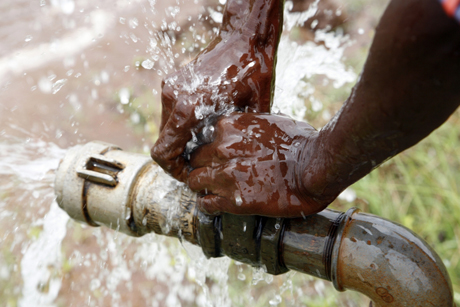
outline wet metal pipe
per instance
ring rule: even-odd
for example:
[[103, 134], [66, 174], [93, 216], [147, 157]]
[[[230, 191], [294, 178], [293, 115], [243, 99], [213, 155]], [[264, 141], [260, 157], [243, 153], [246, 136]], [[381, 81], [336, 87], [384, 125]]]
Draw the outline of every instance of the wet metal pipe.
[[454, 306], [451, 281], [439, 256], [421, 238], [405, 227], [373, 215], [361, 213], [356, 209], [351, 209], [344, 213], [332, 210], [325, 210], [317, 214], [298, 219], [269, 218], [257, 216], [237, 216], [228, 214], [212, 217], [204, 215], [195, 206], [196, 195], [185, 186], [166, 175], [148, 156], [123, 151], [115, 145], [99, 142], [92, 142], [85, 145], [71, 148], [61, 163], [56, 174], [55, 189], [58, 204], [74, 219], [93, 226], [106, 226], [132, 236], [141, 236], [150, 232], [176, 237], [200, 246], [207, 257], [220, 257], [225, 255], [253, 266], [264, 267], [270, 274], [279, 274], [292, 270], [315, 276], [332, 282], [338, 291], [352, 290], [360, 292], [372, 300], [372, 306]]

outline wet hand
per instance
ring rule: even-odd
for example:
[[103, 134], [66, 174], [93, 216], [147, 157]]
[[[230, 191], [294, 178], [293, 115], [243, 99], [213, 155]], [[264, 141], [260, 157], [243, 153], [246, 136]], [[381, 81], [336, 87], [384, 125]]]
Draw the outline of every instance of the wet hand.
[[237, 110], [243, 110], [261, 112], [269, 112], [272, 95], [272, 83], [275, 53], [278, 40], [274, 35], [257, 35], [252, 31], [221, 31], [219, 36], [189, 64], [167, 77], [162, 83], [162, 115], [159, 138], [151, 151], [152, 158], [163, 168], [178, 180], [184, 181], [189, 172], [188, 161], [188, 154], [193, 147], [187, 149], [187, 144], [205, 125], [215, 122], [218, 116]]
[[[302, 180], [305, 169], [314, 169], [316, 152], [318, 132], [311, 126], [303, 122], [298, 122], [285, 116], [244, 113], [235, 113], [219, 120], [215, 128], [214, 142], [199, 147], [191, 155], [191, 166], [195, 169], [189, 174], [188, 183], [191, 189], [199, 193], [197, 204], [204, 211], [211, 214], [222, 212], [237, 214], [291, 217], [311, 214], [320, 211], [325, 208], [325, 203], [303, 184]], [[309, 167], [304, 166], [311, 163]]]

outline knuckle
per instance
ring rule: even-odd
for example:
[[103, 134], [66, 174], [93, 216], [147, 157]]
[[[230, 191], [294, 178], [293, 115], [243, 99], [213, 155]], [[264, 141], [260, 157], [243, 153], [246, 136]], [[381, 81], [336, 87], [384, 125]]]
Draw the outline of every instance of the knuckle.
[[175, 109], [176, 112], [182, 114], [187, 114], [191, 113], [191, 109], [193, 109], [183, 101], [181, 101], [176, 104]]
[[212, 215], [216, 215], [220, 213], [220, 211], [216, 206], [214, 197], [208, 197], [204, 196], [206, 197], [200, 197], [197, 202], [200, 209], [202, 211], [208, 214]]
[[231, 126], [233, 122], [233, 120], [229, 117], [223, 117], [222, 120], [221, 118], [217, 124], [217, 128], [220, 130], [226, 131], [225, 130], [225, 129]]
[[162, 88], [162, 92], [161, 96], [163, 100], [164, 99], [172, 100], [174, 96], [174, 90], [173, 86], [168, 83], [163, 83], [165, 82], [163, 79]]
[[165, 165], [167, 160], [165, 159], [161, 144], [156, 146], [152, 147], [150, 153], [152, 158], [155, 162], [161, 166]]
[[228, 152], [225, 145], [220, 145], [216, 147], [215, 152], [215, 156], [220, 160], [225, 160], [227, 157], [227, 152]]

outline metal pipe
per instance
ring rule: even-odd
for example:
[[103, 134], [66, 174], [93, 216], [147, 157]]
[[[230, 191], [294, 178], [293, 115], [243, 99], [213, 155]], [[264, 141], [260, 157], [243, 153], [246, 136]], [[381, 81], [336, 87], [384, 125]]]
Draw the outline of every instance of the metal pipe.
[[150, 232], [171, 236], [199, 245], [207, 257], [220, 257], [225, 255], [256, 267], [265, 267], [268, 273], [279, 274], [292, 270], [315, 276], [332, 282], [338, 291], [352, 290], [360, 292], [370, 298], [373, 306], [454, 306], [451, 281], [440, 258], [428, 244], [410, 230], [395, 223], [373, 215], [361, 213], [356, 209], [350, 209], [345, 213], [327, 209], [319, 213], [303, 218], [290, 219], [232, 215], [208, 216], [196, 209], [195, 203], [196, 195], [185, 186], [168, 176], [147, 156], [125, 152], [116, 146], [100, 142], [92, 142], [85, 145], [71, 148], [61, 163], [56, 174], [55, 189], [59, 206], [76, 220], [94, 226], [103, 225], [132, 236], [141, 236]]

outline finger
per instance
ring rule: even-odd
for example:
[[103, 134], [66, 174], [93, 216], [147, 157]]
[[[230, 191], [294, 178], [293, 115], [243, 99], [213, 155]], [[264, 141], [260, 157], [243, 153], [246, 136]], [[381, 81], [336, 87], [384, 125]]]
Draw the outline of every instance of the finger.
[[267, 71], [263, 72], [261, 70], [262, 68], [261, 63], [265, 62], [262, 54], [259, 54], [260, 58], [256, 60], [254, 66], [247, 66], [239, 72], [239, 80], [244, 80], [241, 85], [246, 91], [249, 96], [245, 99], [238, 100], [245, 103], [240, 103], [236, 104], [247, 111], [261, 113], [269, 113], [271, 108], [271, 104], [273, 97], [273, 74]]
[[[175, 178], [180, 181], [185, 182], [186, 174], [184, 171], [186, 165], [185, 160], [181, 154], [177, 154], [177, 150], [169, 151], [168, 141], [166, 137], [160, 137], [152, 148], [151, 151], [151, 156], [154, 161], [168, 173]], [[183, 148], [179, 149], [183, 151]]]
[[223, 212], [231, 213], [236, 214], [243, 214], [242, 210], [238, 207], [233, 204], [232, 202], [225, 198], [217, 195], [205, 195], [207, 196], [197, 197], [197, 205], [199, 209], [204, 212], [211, 215], [217, 215]]
[[256, 73], [249, 81], [248, 79], [248, 84], [252, 89], [253, 93], [258, 95], [253, 95], [253, 99], [251, 99], [248, 105], [250, 109], [251, 109], [258, 113], [270, 113], [273, 96], [272, 82], [268, 80], [265, 82], [260, 82], [261, 75], [260, 77]]
[[194, 170], [189, 174], [187, 184], [193, 191], [205, 194], [211, 193], [212, 194], [220, 194], [224, 197], [219, 189], [223, 186], [229, 189], [234, 185], [229, 178], [225, 179], [225, 175], [220, 171], [225, 168], [225, 165], [222, 165], [216, 168], [208, 167], [204, 167]]
[[224, 162], [218, 158], [215, 149], [216, 143], [209, 144], [203, 145], [193, 151], [190, 155], [190, 166], [194, 169], [196, 169], [211, 166], [215, 164], [215, 163]]
[[230, 151], [226, 150], [227, 146], [226, 144], [221, 144], [216, 141], [212, 143], [200, 146], [192, 153], [190, 155], [190, 166], [194, 169], [211, 166], [211, 167], [219, 164], [221, 165], [228, 162], [231, 158]]
[[174, 94], [174, 90], [172, 86], [167, 82], [167, 79], [163, 79], [161, 87], [162, 91], [161, 95], [162, 111], [161, 118], [160, 131], [162, 131], [168, 121], [175, 106], [176, 98]]
[[[158, 139], [151, 151], [151, 156], [158, 164], [175, 178], [184, 182], [188, 173], [188, 168], [184, 168], [186, 164], [182, 154], [185, 150], [187, 142], [192, 138], [191, 129], [198, 124], [192, 112], [192, 117], [185, 110], [190, 109], [185, 107], [183, 103], [177, 105], [160, 134]], [[177, 107], [182, 106], [181, 109]]]
[[256, 138], [250, 137], [246, 131], [247, 125], [243, 124], [239, 122], [243, 114], [237, 114], [229, 117], [221, 119], [216, 126], [216, 132], [217, 136], [212, 143], [200, 146], [190, 155], [190, 164], [193, 169], [225, 163], [233, 159], [248, 159], [260, 154], [260, 141]]
[[[240, 163], [236, 163], [232, 161], [232, 162], [222, 164], [216, 167], [205, 167], [194, 170], [189, 174], [187, 184], [194, 191], [203, 194], [212, 194], [220, 196], [230, 200], [232, 203], [236, 203], [236, 198], [238, 195], [242, 197], [241, 193], [235, 193], [241, 183], [247, 182], [252, 180], [254, 175], [250, 166], [242, 165]], [[241, 205], [241, 199], [237, 202]]]

